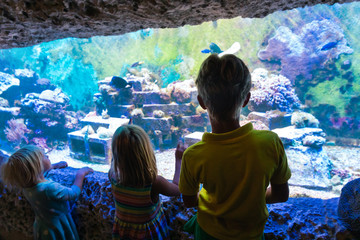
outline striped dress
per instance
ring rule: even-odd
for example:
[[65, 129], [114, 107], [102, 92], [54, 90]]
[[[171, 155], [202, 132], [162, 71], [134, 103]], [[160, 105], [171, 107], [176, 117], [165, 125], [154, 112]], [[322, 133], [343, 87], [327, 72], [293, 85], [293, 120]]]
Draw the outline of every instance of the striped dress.
[[165, 215], [162, 209], [160, 199], [155, 203], [152, 202], [151, 197], [151, 185], [141, 188], [126, 187], [118, 183], [113, 179], [111, 179], [112, 190], [114, 198], [116, 210], [112, 235], [113, 239], [129, 239], [133, 240], [140, 239], [144, 240], [151, 239], [169, 239], [169, 231]]

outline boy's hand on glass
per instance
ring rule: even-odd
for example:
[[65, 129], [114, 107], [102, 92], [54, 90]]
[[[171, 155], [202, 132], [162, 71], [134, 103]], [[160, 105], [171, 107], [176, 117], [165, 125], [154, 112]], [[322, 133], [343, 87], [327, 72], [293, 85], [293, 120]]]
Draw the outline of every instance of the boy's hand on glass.
[[62, 161], [57, 163], [52, 164], [52, 169], [59, 169], [68, 167], [68, 165], [66, 161]]

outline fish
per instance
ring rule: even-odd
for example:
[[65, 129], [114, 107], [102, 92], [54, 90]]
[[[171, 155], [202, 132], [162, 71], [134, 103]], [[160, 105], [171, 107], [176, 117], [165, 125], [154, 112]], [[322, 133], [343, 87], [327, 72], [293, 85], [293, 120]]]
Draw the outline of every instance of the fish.
[[321, 51], [325, 51], [329, 50], [333, 48], [337, 45], [338, 42], [330, 42], [326, 44], [321, 48]]
[[117, 76], [113, 76], [111, 80], [110, 85], [116, 88], [117, 89], [121, 89], [128, 88], [132, 87], [132, 85], [126, 81], [126, 80], [122, 78]]
[[218, 54], [223, 52], [220, 48], [219, 46], [212, 42], [213, 43], [210, 43], [209, 47], [213, 54], [214, 53], [218, 53]]
[[129, 67], [134, 68], [138, 66], [143, 64], [145, 62], [141, 61], [138, 61], [134, 63]]
[[200, 52], [204, 53], [217, 53], [219, 56], [220, 57], [226, 54], [234, 54], [239, 51], [241, 47], [239, 42], [234, 42], [230, 48], [224, 51], [221, 50], [219, 46], [214, 43], [211, 43], [209, 46], [210, 49], [205, 49]]
[[220, 48], [219, 46], [214, 43], [210, 43], [209, 48], [210, 49], [205, 49], [201, 50], [201, 52], [207, 54], [207, 53], [211, 53], [211, 54], [215, 53], [219, 54], [219, 53], [223, 52]]
[[211, 53], [211, 50], [209, 49], [205, 49], [201, 50], [201, 53]]

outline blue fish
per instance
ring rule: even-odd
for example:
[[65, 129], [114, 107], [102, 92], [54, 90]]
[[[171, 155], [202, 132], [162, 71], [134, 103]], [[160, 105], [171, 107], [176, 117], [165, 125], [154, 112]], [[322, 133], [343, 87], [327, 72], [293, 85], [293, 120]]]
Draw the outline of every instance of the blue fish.
[[201, 52], [206, 54], [209, 53], [215, 53], [219, 54], [223, 52], [220, 48], [219, 46], [214, 43], [212, 43], [209, 45], [209, 49], [205, 49], [201, 50]]
[[214, 43], [211, 43], [209, 46], [209, 47], [212, 52], [213, 53], [217, 53], [218, 54], [223, 52], [220, 48], [219, 46]]
[[338, 42], [330, 42], [326, 44], [321, 48], [321, 51], [325, 51], [335, 47], [336, 46]]
[[207, 49], [204, 49], [200, 51], [203, 53], [211, 53], [211, 50]]

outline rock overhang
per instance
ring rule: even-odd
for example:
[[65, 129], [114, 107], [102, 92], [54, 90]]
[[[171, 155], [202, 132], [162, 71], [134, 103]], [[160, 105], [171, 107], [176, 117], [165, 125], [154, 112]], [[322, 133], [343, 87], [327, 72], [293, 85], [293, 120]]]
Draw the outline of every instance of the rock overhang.
[[329, 4], [353, 2], [353, 0], [283, 0], [279, 1], [263, 0], [240, 1], [230, 0], [124, 0], [120, 1], [110, 0], [86, 0], [45, 0], [41, 1], [31, 0], [8, 0], [0, 2], [0, 21], [1, 25], [0, 38], [0, 49], [27, 47], [45, 42], [71, 37], [80, 38], [89, 38], [95, 36], [102, 36], [119, 35], [147, 28], [174, 28], [186, 25], [196, 25], [205, 22], [238, 17], [249, 18], [261, 18], [276, 11], [281, 11], [319, 4]]

